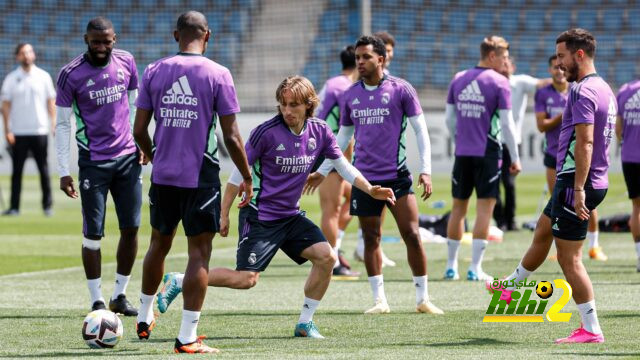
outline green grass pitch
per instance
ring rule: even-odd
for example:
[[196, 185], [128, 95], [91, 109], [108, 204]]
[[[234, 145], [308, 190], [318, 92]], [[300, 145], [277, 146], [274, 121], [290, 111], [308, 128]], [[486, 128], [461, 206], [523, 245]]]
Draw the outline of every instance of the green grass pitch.
[[[594, 283], [598, 312], [607, 342], [595, 345], [552, 345], [553, 339], [567, 335], [579, 324], [579, 315], [572, 300], [563, 311], [573, 313], [570, 323], [481, 323], [490, 299], [482, 284], [464, 281], [448, 282], [441, 280], [446, 262], [446, 245], [426, 244], [430, 277], [429, 289], [433, 302], [445, 311], [445, 315], [438, 317], [413, 313], [415, 296], [403, 244], [386, 242], [383, 249], [399, 266], [384, 269], [387, 296], [392, 310], [390, 315], [366, 316], [362, 312], [373, 304], [365, 275], [358, 281], [332, 283], [314, 318], [326, 340], [317, 341], [292, 338], [303, 296], [303, 285], [310, 266], [297, 266], [280, 253], [254, 288], [246, 291], [209, 288], [198, 332], [208, 336], [207, 344], [222, 349], [221, 358], [329, 358], [333, 359], [496, 358], [566, 358], [590, 356], [600, 358], [640, 358], [638, 300], [640, 296], [640, 274], [635, 272], [636, 256], [630, 234], [601, 234], [601, 243], [610, 258], [606, 263], [585, 262]], [[160, 317], [149, 341], [137, 341], [134, 318], [122, 318], [125, 329], [123, 341], [113, 350], [90, 350], [81, 339], [81, 322], [88, 311], [88, 293], [80, 260], [81, 218], [79, 200], [66, 199], [60, 191], [55, 192], [55, 216], [45, 218], [39, 208], [39, 193], [35, 176], [25, 180], [21, 217], [0, 218], [0, 358], [163, 358], [172, 356], [173, 341], [179, 330], [182, 301], [179, 297], [166, 314]], [[501, 244], [489, 244], [484, 269], [497, 277], [512, 272], [533, 236], [529, 231], [509, 232]], [[518, 212], [520, 221], [533, 219], [545, 180], [539, 175], [523, 175], [518, 178]], [[117, 222], [110, 199], [106, 233], [103, 243], [103, 291], [105, 298], [112, 293], [115, 267], [114, 260], [117, 241]], [[620, 174], [610, 175], [611, 188], [601, 208], [601, 215], [630, 211], [630, 202], [626, 199], [624, 182]], [[141, 260], [147, 248], [150, 230], [145, 194], [138, 257], [127, 293], [135, 305], [140, 290]], [[236, 231], [228, 238], [215, 237], [211, 266], [234, 266]], [[166, 266], [167, 271], [182, 271], [186, 263], [186, 241], [180, 229]], [[535, 273], [534, 280], [551, 280], [562, 277], [558, 263], [548, 261]], [[450, 206], [449, 177], [439, 176], [434, 179], [434, 200], [444, 200]], [[317, 195], [301, 199], [302, 207], [317, 224], [320, 216]], [[355, 222], [350, 225], [343, 247], [349, 259], [355, 246]], [[470, 246], [463, 246], [460, 253], [460, 271], [464, 271], [469, 264]], [[399, 236], [390, 215], [385, 224], [385, 235]], [[445, 209], [431, 209], [428, 202], [420, 205], [422, 213], [442, 213]], [[8, 177], [1, 177], [1, 183], [6, 201]], [[353, 262], [354, 268], [365, 273], [363, 264]], [[237, 219], [232, 214], [232, 230]]]

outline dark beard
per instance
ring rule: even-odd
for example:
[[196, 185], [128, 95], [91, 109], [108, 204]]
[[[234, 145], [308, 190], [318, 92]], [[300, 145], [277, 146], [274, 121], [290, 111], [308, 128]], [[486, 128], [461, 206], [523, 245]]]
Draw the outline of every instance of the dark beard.
[[565, 76], [568, 82], [573, 82], [577, 81], [579, 69], [577, 63], [574, 62], [572, 67], [564, 70], [565, 72]]
[[90, 63], [95, 66], [101, 67], [106, 65], [109, 63], [111, 54], [111, 50], [109, 50], [104, 58], [105, 59], [98, 58], [96, 53], [94, 53], [89, 47], [87, 51], [89, 55]]

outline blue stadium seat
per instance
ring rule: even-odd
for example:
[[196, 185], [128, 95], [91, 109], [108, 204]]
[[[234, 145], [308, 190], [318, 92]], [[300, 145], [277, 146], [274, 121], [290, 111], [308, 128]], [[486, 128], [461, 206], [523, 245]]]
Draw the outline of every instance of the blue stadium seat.
[[123, 35], [124, 35], [124, 28], [123, 30], [124, 22], [124, 17], [122, 13], [120, 12], [114, 11], [110, 11], [103, 15], [106, 17], [112, 22], [115, 31], [118, 36]]
[[516, 74], [532, 74], [532, 67], [530, 61], [526, 60], [520, 60], [516, 59]]
[[407, 80], [412, 84], [414, 88], [418, 89], [422, 88], [425, 84], [426, 80], [426, 68], [427, 66], [425, 62], [417, 60], [415, 60], [407, 64], [405, 79]]
[[464, 11], [455, 10], [448, 13], [447, 20], [448, 25], [448, 29], [453, 32], [461, 32], [466, 31], [467, 27], [468, 16], [468, 12]]
[[34, 1], [30, 0], [21, 0], [15, 2], [15, 6], [19, 9], [24, 10], [32, 10], [34, 7]]
[[538, 31], [543, 30], [545, 21], [545, 12], [542, 10], [529, 10], [524, 13], [524, 26], [526, 30], [531, 31]]
[[517, 59], [524, 58], [531, 59], [540, 56], [540, 47], [539, 49], [540, 41], [540, 37], [536, 35], [530, 34], [525, 34], [520, 36], [517, 46], [513, 46], [513, 52], [516, 58]]
[[597, 60], [595, 64], [596, 66], [597, 73], [606, 81], [612, 85], [614, 85], [613, 84], [615, 80], [615, 72], [610, 70], [610, 63], [607, 61], [601, 60]]
[[223, 11], [214, 10], [206, 14], [207, 19], [211, 30], [213, 32], [214, 38], [218, 36], [223, 30], [223, 24], [226, 16]]
[[177, 19], [177, 14], [174, 19], [174, 14], [167, 12], [162, 12], [154, 15], [152, 23], [152, 33], [159, 34], [171, 34], [175, 27], [175, 22]]
[[38, 12], [33, 13], [29, 16], [28, 27], [28, 32], [34, 35], [48, 35], [50, 13]]
[[411, 46], [415, 55], [417, 59], [424, 61], [427, 59], [431, 58], [433, 55], [433, 43], [431, 42], [413, 42], [412, 41]]
[[200, 11], [204, 13], [205, 10], [207, 10], [207, 6], [208, 2], [207, 0], [189, 0], [189, 7], [192, 9]]
[[519, 23], [519, 18], [520, 14], [518, 10], [506, 10], [498, 12], [497, 18], [501, 21], [498, 21], [499, 26], [501, 31], [510, 31], [512, 32], [518, 29]]
[[241, 10], [237, 10], [232, 13], [230, 17], [230, 28], [231, 32], [241, 35], [248, 29], [249, 21], [249, 14], [247, 9], [243, 9]]
[[433, 62], [431, 65], [431, 71], [430, 82], [434, 87], [438, 88], [442, 88], [446, 89], [451, 81], [454, 74], [451, 68], [451, 65], [447, 62]]
[[620, 49], [623, 56], [631, 58], [636, 58], [640, 56], [640, 49], [638, 40], [639, 36], [635, 34], [626, 34], [621, 37], [621, 45]]
[[583, 9], [577, 11], [576, 16], [575, 23], [576, 27], [580, 27], [592, 31], [596, 28], [598, 13], [597, 15], [597, 10], [593, 9]]
[[[107, 3], [107, 2], [100, 0], [90, 0], [89, 3], [90, 8], [98, 13], [98, 12], [102, 11]], [[68, 8], [74, 9], [79, 7], [83, 5], [77, 5], [75, 6], [71, 6]], [[82, 1], [74, 0], [66, 0], [72, 2], [77, 2], [82, 3]]]
[[129, 15], [129, 22], [128, 20], [129, 28], [129, 32], [136, 35], [143, 35], [147, 33], [147, 29], [149, 14], [141, 12], [134, 12]]
[[605, 30], [610, 31], [616, 31], [621, 30], [624, 20], [624, 12], [622, 8], [610, 8], [608, 9], [604, 9], [602, 15], [602, 26]]
[[613, 80], [618, 86], [619, 86], [635, 78], [637, 73], [636, 68], [635, 62], [631, 61], [618, 61], [615, 66], [614, 79], [610, 79], [609, 81]]
[[599, 61], [602, 58], [614, 58], [617, 47], [617, 39], [615, 35], [611, 34], [605, 34], [603, 35], [596, 35], [597, 43], [596, 53]]
[[430, 10], [422, 12], [422, 17], [421, 24], [419, 24], [418, 28], [422, 28], [425, 31], [436, 32], [442, 30], [442, 22], [443, 12], [436, 10]]
[[494, 26], [493, 24], [494, 20], [495, 11], [489, 10], [480, 10], [475, 13], [473, 24], [473, 29], [477, 31], [488, 33], [492, 31]]
[[53, 21], [53, 31], [59, 35], [67, 35], [74, 29], [75, 25], [75, 18], [71, 12], [60, 12]]
[[414, 31], [419, 20], [417, 19], [419, 14], [415, 11], [408, 10], [404, 10], [397, 14], [395, 23], [396, 25], [396, 30], [400, 33], [409, 33]]
[[635, 31], [640, 30], [640, 9], [629, 9], [627, 13], [628, 23], [630, 28]]
[[571, 12], [563, 9], [562, 10], [552, 9], [550, 12], [550, 18], [549, 27], [553, 30], [558, 32], [568, 30], [571, 26]]
[[19, 13], [12, 13], [5, 16], [4, 23], [4, 28], [5, 32], [12, 34], [19, 34], [23, 32], [23, 28], [25, 20], [23, 14]]
[[68, 9], [78, 9], [83, 7], [83, 0], [64, 0], [64, 6]]

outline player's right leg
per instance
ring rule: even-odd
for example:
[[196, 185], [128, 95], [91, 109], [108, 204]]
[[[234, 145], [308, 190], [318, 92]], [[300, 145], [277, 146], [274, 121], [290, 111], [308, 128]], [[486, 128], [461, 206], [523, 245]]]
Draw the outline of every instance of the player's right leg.
[[473, 158], [462, 156], [456, 156], [453, 169], [452, 178], [452, 195], [453, 201], [452, 208], [447, 225], [447, 235], [448, 257], [447, 265], [444, 276], [444, 280], [459, 280], [458, 267], [458, 253], [461, 241], [464, 231], [464, 220], [466, 216], [470, 197], [473, 191], [474, 181], [474, 175]]
[[[339, 219], [341, 211], [342, 186], [344, 181], [337, 172], [332, 172], [327, 175], [324, 181], [320, 184], [319, 189], [320, 204], [322, 213], [321, 218], [321, 225], [322, 233], [329, 243], [335, 253], [337, 259], [338, 253]], [[338, 260], [337, 260], [333, 267], [333, 276], [344, 278], [358, 276], [359, 274], [351, 272], [348, 268], [342, 266]]]
[[631, 232], [636, 250], [638, 260], [637, 265], [637, 272], [640, 272], [640, 163], [623, 162], [622, 167], [629, 198], [632, 202], [632, 210], [629, 223]]
[[108, 190], [111, 179], [110, 161], [98, 162], [91, 162], [86, 155], [81, 154], [79, 160], [79, 184], [83, 221], [82, 259], [90, 295], [92, 310], [102, 309], [106, 308], [104, 299], [101, 290], [101, 240], [104, 235], [105, 210]]

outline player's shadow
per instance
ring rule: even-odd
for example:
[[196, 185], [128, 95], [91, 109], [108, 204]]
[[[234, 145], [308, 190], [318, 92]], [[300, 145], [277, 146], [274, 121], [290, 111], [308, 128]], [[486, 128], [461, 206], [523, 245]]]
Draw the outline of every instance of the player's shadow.
[[408, 344], [393, 344], [396, 345], [400, 345], [413, 346], [417, 345], [429, 347], [444, 347], [467, 346], [491, 346], [504, 345], [517, 344], [517, 342], [511, 341], [506, 341], [490, 338], [471, 338], [466, 340], [455, 342], [428, 343], [424, 344], [406, 343]]
[[66, 315], [43, 315], [33, 314], [31, 315], [0, 315], [0, 319], [50, 319], [63, 318], [67, 318], [70, 316]]

